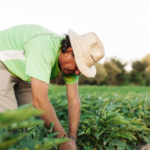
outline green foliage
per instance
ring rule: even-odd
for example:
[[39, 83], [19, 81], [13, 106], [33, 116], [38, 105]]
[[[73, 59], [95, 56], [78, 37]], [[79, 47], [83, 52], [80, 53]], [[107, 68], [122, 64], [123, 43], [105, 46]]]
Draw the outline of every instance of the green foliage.
[[[150, 128], [149, 130], [150, 124], [150, 97], [149, 88], [139, 87], [109, 87], [102, 86], [104, 87], [96, 86], [83, 86], [79, 88], [81, 100], [81, 117], [78, 132], [78, 136], [77, 143], [81, 150], [95, 149], [100, 150], [132, 150], [140, 144], [149, 143], [150, 137]], [[66, 107], [67, 98], [65, 94], [65, 87], [52, 86], [54, 90], [50, 89], [50, 97], [54, 107], [57, 112], [57, 114], [66, 130], [68, 129], [68, 120]], [[56, 89], [59, 94], [54, 97], [53, 91], [55, 91]], [[65, 115], [60, 114], [60, 109]]]
[[115, 83], [116, 85], [116, 77], [119, 73], [120, 75], [122, 71], [121, 70], [116, 64], [110, 61], [109, 62], [105, 62], [104, 65], [105, 68], [107, 72], [108, 76], [107, 80], [108, 84], [114, 85]]
[[140, 73], [144, 71], [145, 71], [145, 70], [148, 65], [146, 62], [136, 61], [135, 60], [132, 64], [133, 71]]
[[137, 85], [149, 85], [149, 75], [145, 70], [148, 64], [145, 62], [138, 61], [134, 61], [132, 64], [132, 66], [133, 70], [130, 72], [130, 76], [131, 82], [136, 84]]
[[21, 134], [11, 135], [3, 135], [3, 133], [0, 137], [0, 148], [1, 150], [5, 150], [12, 146], [13, 144], [17, 142], [25, 136], [25, 134]]
[[117, 74], [116, 79], [116, 84], [118, 85], [129, 84], [130, 80], [130, 77], [128, 73], [127, 74], [125, 69], [126, 63], [122, 63], [119, 59], [113, 58], [111, 60], [112, 64], [113, 62], [116, 66], [117, 64], [117, 67], [121, 69], [121, 73]]
[[[0, 150], [42, 150], [40, 149], [45, 150], [52, 148], [52, 149], [56, 149], [54, 147], [60, 144], [68, 141], [68, 139], [57, 139], [53, 137], [59, 133], [52, 133], [52, 130], [54, 123], [50, 124], [50, 125], [49, 129], [45, 128], [43, 124], [44, 123], [41, 119], [37, 120], [36, 121], [35, 116], [38, 116], [44, 112], [41, 111], [36, 109], [29, 104], [18, 108], [18, 109], [12, 111], [10, 110], [5, 111], [7, 112], [1, 113], [0, 114]], [[27, 133], [23, 133], [25, 129], [26, 127], [27, 129]], [[17, 132], [16, 134], [14, 133]]]
[[150, 54], [147, 54], [142, 60], [143, 63], [147, 63], [146, 72], [150, 73]]

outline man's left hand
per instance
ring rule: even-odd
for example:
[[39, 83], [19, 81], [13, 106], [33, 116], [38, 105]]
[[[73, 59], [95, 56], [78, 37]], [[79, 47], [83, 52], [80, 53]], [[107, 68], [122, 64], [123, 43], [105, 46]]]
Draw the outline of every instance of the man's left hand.
[[76, 143], [73, 139], [70, 139], [70, 143], [73, 147], [73, 150], [77, 150]]

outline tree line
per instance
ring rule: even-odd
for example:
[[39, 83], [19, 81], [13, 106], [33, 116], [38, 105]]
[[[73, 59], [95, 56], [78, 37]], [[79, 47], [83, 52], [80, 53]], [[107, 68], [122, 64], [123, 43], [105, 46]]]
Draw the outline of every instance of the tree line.
[[[144, 85], [149, 86], [150, 84], [150, 54], [147, 54], [141, 61], [137, 60], [132, 62], [132, 70], [130, 71], [126, 71], [125, 69], [126, 63], [122, 63], [119, 59], [115, 58], [112, 58], [108, 60], [103, 64], [98, 63], [95, 65], [97, 69], [97, 73], [95, 77], [93, 78], [88, 78], [81, 74], [79, 78], [79, 84], [82, 85], [90, 84], [91, 85]], [[61, 85], [65, 84], [63, 78], [59, 78], [52, 80], [51, 83]]]

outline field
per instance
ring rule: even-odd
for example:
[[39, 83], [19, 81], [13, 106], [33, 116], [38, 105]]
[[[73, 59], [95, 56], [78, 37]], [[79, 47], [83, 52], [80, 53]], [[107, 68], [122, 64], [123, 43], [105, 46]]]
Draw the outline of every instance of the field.
[[[138, 150], [138, 145], [146, 143], [150, 143], [150, 134], [149, 130], [150, 122], [149, 123], [150, 117], [150, 87], [120, 87], [98, 86], [80, 86], [79, 90], [81, 101], [81, 116], [79, 129], [78, 134], [78, 144], [81, 149], [94, 149], [95, 146], [98, 149], [108, 149], [113, 150], [116, 146], [118, 150], [129, 149], [133, 149], [133, 147], [137, 147]], [[62, 123], [67, 128], [67, 101], [66, 96], [65, 87], [54, 86], [53, 88], [50, 88], [49, 94], [53, 104]]]
[[[80, 123], [78, 131], [78, 135], [77, 144], [80, 150], [132, 150], [136, 149], [137, 150], [143, 145], [150, 143], [150, 87], [138, 87], [120, 86], [116, 87], [108, 86], [79, 86], [79, 93], [81, 101], [81, 116]], [[57, 141], [52, 138], [56, 134], [51, 133], [52, 128], [52, 124], [49, 130], [48, 130], [43, 127], [41, 120], [37, 120], [40, 122], [37, 122], [34, 120], [36, 127], [25, 126], [23, 127], [29, 127], [26, 136], [26, 140], [25, 138], [21, 140], [16, 144], [13, 145], [9, 150], [21, 149], [26, 147], [38, 150], [39, 146], [36, 145], [40, 144], [46, 146], [42, 149], [47, 149], [46, 144], [49, 140], [53, 141], [49, 147], [56, 146], [50, 149], [55, 150], [57, 145], [64, 141]], [[66, 90], [65, 86], [50, 85], [49, 97], [55, 109], [59, 119], [62, 124], [67, 132], [68, 128], [68, 112], [67, 103]], [[0, 124], [0, 128], [3, 125], [7, 129], [4, 131], [15, 129], [11, 124], [8, 128], [6, 125]], [[0, 137], [0, 142], [6, 141], [7, 138]], [[20, 130], [20, 136], [22, 133]], [[22, 127], [17, 127], [21, 129]], [[23, 150], [28, 150], [27, 148]], [[1, 142], [0, 147], [1, 149]]]

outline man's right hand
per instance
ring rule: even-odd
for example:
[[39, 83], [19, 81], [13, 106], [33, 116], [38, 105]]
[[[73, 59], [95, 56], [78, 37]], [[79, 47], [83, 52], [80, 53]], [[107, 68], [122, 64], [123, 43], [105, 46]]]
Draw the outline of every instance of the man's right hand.
[[76, 150], [76, 148], [70, 141], [68, 142], [67, 142], [63, 144], [61, 144], [58, 148], [58, 150]]
[[[46, 128], [47, 127], [49, 127], [50, 123], [54, 122], [55, 123], [53, 128], [53, 132], [59, 132], [59, 133], [56, 137], [58, 138], [65, 134], [65, 131], [59, 121], [57, 117], [54, 109], [49, 100], [47, 94], [48, 96], [49, 85], [46, 83], [37, 79], [31, 77], [31, 83], [33, 99], [33, 104], [36, 108], [44, 111], [44, 112], [40, 117], [44, 120]], [[74, 144], [73, 142], [69, 141], [69, 142], [62, 144], [59, 146], [59, 150], [76, 150], [76, 143]]]

